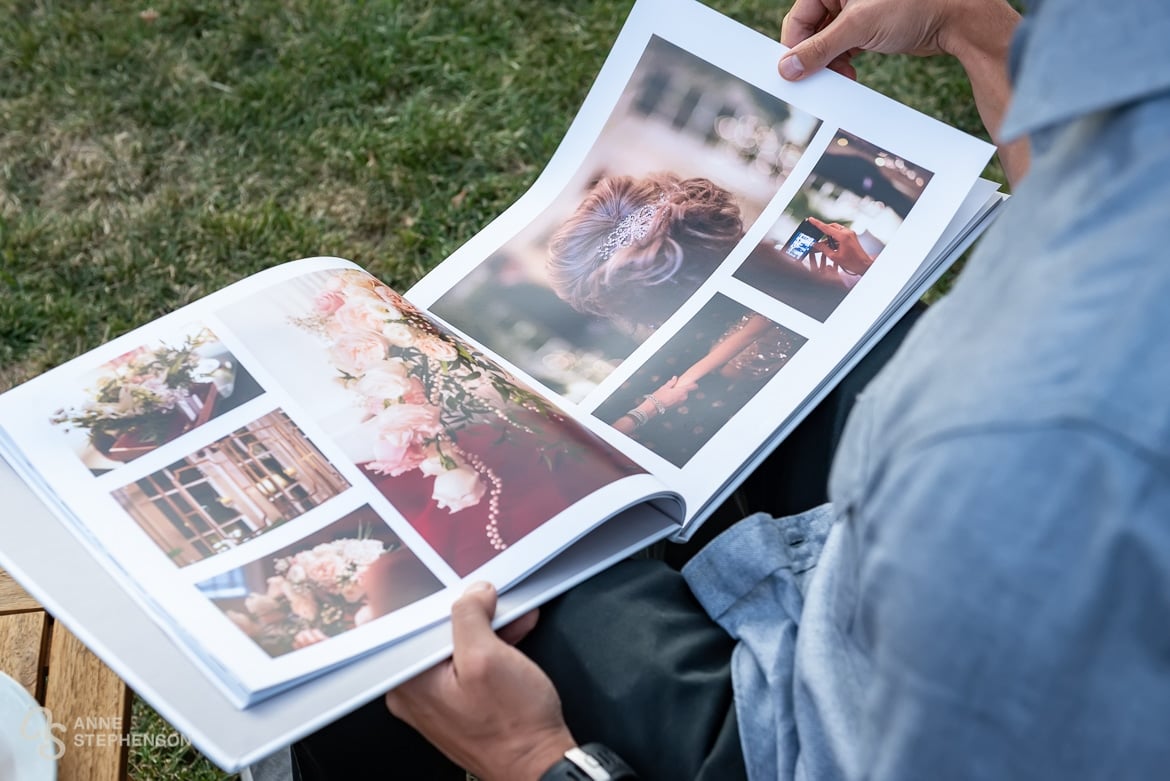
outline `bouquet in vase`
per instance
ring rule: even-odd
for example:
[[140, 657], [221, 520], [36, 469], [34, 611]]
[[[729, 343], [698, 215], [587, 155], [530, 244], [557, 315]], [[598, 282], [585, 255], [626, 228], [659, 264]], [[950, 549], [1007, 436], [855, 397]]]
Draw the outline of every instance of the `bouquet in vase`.
[[201, 385], [197, 368], [201, 359], [196, 349], [214, 337], [205, 330], [195, 335], [187, 336], [180, 347], [163, 344], [153, 348], [143, 346], [122, 355], [103, 366], [96, 381], [88, 390], [88, 397], [81, 405], [59, 409], [50, 419], [53, 424], [89, 430], [90, 442], [100, 451], [105, 452], [120, 438], [132, 437], [137, 445], [160, 445], [174, 437], [197, 417], [205, 401], [200, 395]]

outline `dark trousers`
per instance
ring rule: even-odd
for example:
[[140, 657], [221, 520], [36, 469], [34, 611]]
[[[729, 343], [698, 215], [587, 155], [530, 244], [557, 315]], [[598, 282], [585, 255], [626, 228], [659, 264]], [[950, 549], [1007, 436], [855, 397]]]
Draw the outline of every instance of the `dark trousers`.
[[[566, 721], [578, 742], [602, 742], [622, 756], [644, 779], [722, 781], [746, 778], [733, 701], [729, 659], [735, 643], [703, 612], [677, 571], [702, 545], [739, 518], [757, 510], [783, 517], [827, 502], [827, 476], [834, 452], [853, 400], [896, 349], [921, 310], [916, 308], [892, 330], [703, 526], [687, 545], [662, 545], [659, 559], [632, 559], [610, 568], [543, 607], [537, 627], [519, 646], [549, 674], [561, 697]], [[294, 769], [304, 781], [379, 779], [465, 779], [465, 775], [408, 726], [389, 715], [380, 698], [293, 745]]]

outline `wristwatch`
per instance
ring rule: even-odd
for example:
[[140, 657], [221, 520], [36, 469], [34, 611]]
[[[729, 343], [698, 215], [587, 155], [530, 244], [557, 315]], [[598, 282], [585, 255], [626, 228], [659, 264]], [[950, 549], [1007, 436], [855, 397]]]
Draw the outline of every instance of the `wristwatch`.
[[638, 779], [637, 775], [618, 755], [600, 743], [591, 743], [569, 749], [560, 760], [541, 776], [540, 781], [619, 781], [619, 779]]

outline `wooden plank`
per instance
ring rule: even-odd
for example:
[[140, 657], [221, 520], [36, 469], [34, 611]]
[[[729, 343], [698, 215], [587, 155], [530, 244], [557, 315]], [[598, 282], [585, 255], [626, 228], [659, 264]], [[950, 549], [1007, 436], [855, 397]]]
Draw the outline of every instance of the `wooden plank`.
[[0, 569], [0, 613], [8, 613], [41, 610], [41, 606], [18, 585], [5, 570]]
[[48, 636], [48, 616], [42, 611], [0, 615], [0, 669], [18, 682], [38, 701], [44, 696], [44, 678], [42, 672], [44, 668]]
[[127, 686], [79, 641], [59, 623], [54, 623], [50, 645], [49, 668], [45, 704], [52, 714], [54, 722], [64, 725], [65, 752], [59, 761], [58, 778], [62, 781], [122, 781], [126, 778], [128, 747], [120, 738], [129, 731], [131, 697]]

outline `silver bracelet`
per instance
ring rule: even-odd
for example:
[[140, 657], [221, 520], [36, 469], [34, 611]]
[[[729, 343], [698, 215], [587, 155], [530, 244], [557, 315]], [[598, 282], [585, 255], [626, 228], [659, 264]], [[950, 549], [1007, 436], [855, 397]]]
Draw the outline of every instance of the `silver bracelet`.
[[650, 401], [654, 407], [658, 415], [665, 415], [668, 409], [652, 394], [648, 394], [643, 398]]
[[648, 421], [648, 416], [636, 408], [624, 413], [635, 421], [635, 427], [639, 427], [643, 425]]

